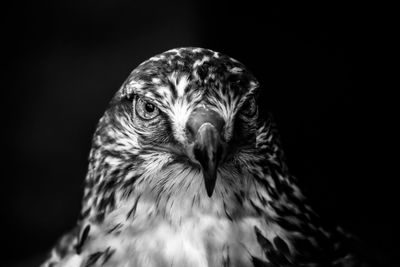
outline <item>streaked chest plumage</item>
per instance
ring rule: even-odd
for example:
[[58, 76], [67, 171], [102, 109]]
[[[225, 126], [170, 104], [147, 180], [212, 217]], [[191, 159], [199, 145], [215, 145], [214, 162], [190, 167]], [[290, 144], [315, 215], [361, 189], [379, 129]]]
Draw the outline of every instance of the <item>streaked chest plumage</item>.
[[[254, 229], [266, 229], [265, 219], [258, 217], [246, 217], [236, 221], [232, 221], [227, 218], [198, 213], [192, 217], [183, 219], [178, 225], [173, 225], [164, 219], [155, 217], [147, 221], [146, 226], [134, 224], [115, 231], [111, 233], [103, 226], [93, 230], [94, 236], [85, 247], [84, 252], [81, 256], [85, 258], [94, 253], [101, 251], [112, 251], [112, 255], [101, 266], [109, 266], [162, 267], [166, 266], [177, 267], [188, 267], [253, 266], [252, 256], [265, 260], [265, 254], [257, 239]], [[273, 237], [278, 235], [270, 225], [270, 231], [263, 235]], [[96, 264], [103, 263], [102, 259], [98, 259]]]

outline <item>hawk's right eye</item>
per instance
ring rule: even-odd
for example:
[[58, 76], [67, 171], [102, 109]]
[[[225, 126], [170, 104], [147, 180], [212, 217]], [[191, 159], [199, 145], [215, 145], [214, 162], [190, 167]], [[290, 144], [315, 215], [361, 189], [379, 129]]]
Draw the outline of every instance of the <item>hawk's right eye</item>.
[[247, 117], [252, 117], [256, 115], [257, 113], [257, 104], [255, 99], [252, 95], [250, 98], [246, 100], [246, 101], [241, 108], [241, 114], [245, 115]]
[[158, 116], [159, 114], [159, 109], [152, 103], [143, 99], [144, 98], [138, 97], [136, 100], [135, 108], [136, 110], [137, 115], [141, 118], [145, 120], [150, 120]]

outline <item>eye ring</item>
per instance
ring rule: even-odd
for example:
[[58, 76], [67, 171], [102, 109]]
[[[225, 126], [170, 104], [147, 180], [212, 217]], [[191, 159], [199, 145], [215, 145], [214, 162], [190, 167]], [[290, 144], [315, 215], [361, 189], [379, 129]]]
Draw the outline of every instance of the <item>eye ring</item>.
[[138, 97], [136, 100], [135, 107], [136, 113], [141, 119], [145, 120], [149, 120], [153, 119], [159, 115], [159, 110], [156, 106], [156, 105], [151, 102], [146, 100], [141, 97]]

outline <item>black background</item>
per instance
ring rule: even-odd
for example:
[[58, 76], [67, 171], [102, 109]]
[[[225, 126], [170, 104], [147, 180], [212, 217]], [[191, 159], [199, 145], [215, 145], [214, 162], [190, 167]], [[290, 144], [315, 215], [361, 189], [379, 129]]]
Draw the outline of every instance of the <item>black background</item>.
[[133, 68], [147, 58], [174, 47], [197, 46], [209, 48], [229, 55], [241, 61], [251, 69], [262, 84], [260, 101], [263, 111], [272, 111], [277, 122], [291, 172], [298, 177], [312, 204], [325, 219], [339, 223], [360, 237], [369, 248], [384, 262], [396, 265], [395, 253], [399, 251], [398, 231], [395, 161], [389, 153], [394, 143], [387, 126], [396, 124], [397, 120], [389, 120], [390, 97], [385, 93], [386, 67], [392, 61], [387, 56], [390, 36], [397, 33], [389, 30], [389, 8], [351, 4], [341, 5], [326, 4], [264, 5], [249, 1], [243, 3], [207, 1], [91, 1], [16, 1], [3, 9], [3, 75], [2, 106], [3, 162], [1, 184], [3, 261], [9, 266], [34, 266], [62, 233], [73, 227], [78, 214], [92, 133], [109, 100]]

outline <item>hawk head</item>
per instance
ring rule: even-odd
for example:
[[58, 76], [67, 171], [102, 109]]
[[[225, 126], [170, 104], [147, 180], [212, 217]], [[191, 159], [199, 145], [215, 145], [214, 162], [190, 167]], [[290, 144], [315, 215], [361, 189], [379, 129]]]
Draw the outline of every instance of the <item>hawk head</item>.
[[[258, 83], [252, 74], [238, 61], [214, 51], [200, 48], [181, 48], [168, 51], [151, 58], [138, 66], [130, 75], [116, 94], [98, 125], [94, 136], [85, 191], [83, 217], [94, 212], [100, 220], [109, 212], [122, 205], [121, 201], [132, 199], [136, 201], [147, 201], [157, 212], [172, 213], [191, 212], [194, 207], [212, 212], [226, 212], [230, 206], [242, 201], [252, 189], [251, 184], [253, 178], [264, 171], [261, 162], [267, 155], [265, 149], [272, 149], [264, 144], [269, 137], [265, 131], [265, 127], [259, 123], [255, 96]], [[275, 157], [272, 152], [269, 159], [273, 161]]]

